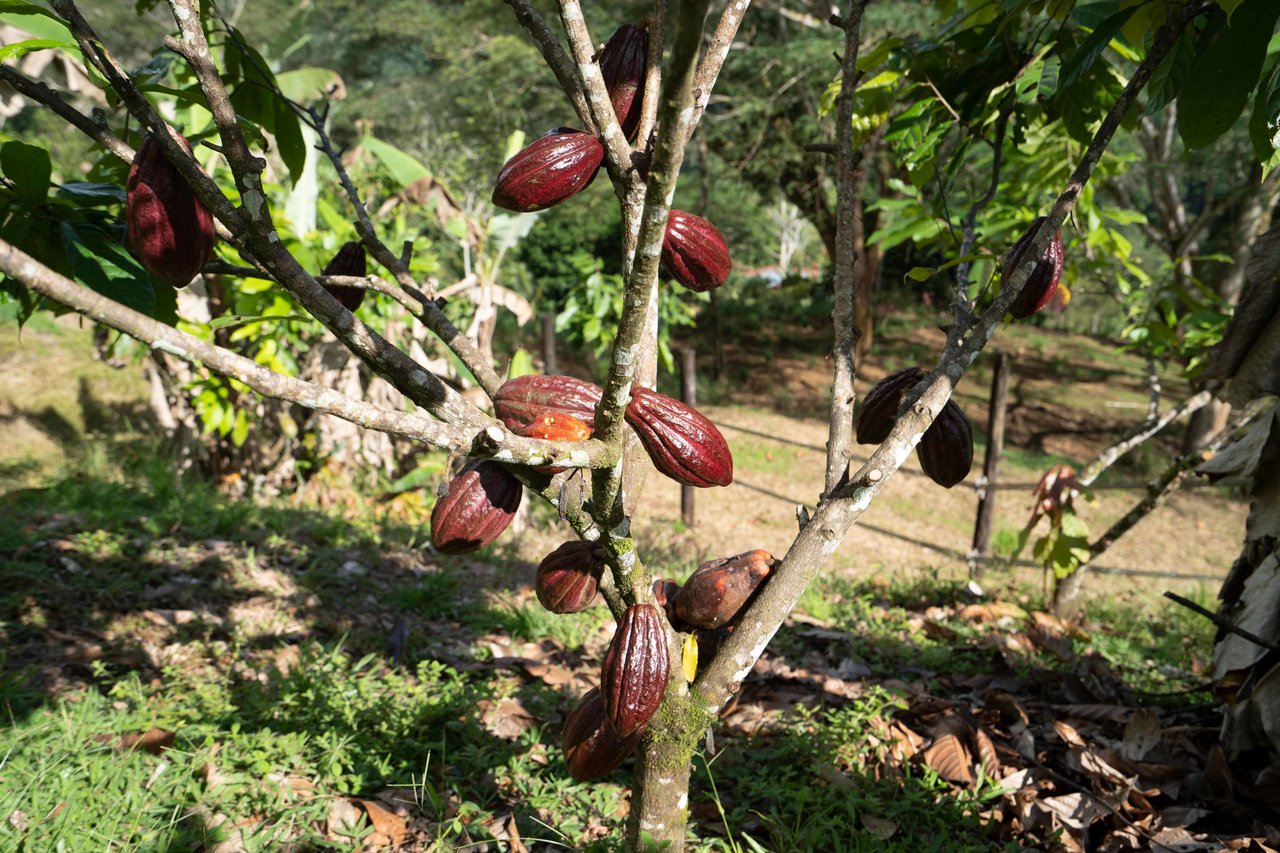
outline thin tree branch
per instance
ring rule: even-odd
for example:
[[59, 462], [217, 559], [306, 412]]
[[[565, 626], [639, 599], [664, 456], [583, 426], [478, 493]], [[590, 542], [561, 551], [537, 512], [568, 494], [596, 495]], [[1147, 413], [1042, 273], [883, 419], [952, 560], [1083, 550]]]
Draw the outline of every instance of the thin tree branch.
[[1166, 591], [1162, 595], [1178, 604], [1208, 619], [1215, 625], [1224, 631], [1234, 634], [1242, 638], [1274, 653], [1280, 653], [1280, 645], [1269, 641], [1233, 623], [1228, 619], [1203, 607], [1188, 599], [1170, 591]]
[[0, 78], [21, 94], [52, 109], [56, 114], [126, 162], [131, 162], [135, 153], [131, 146], [117, 136], [106, 126], [95, 121], [62, 100], [61, 96], [45, 83], [34, 81], [7, 65], [0, 65]]
[[1145, 422], [1119, 442], [1103, 450], [1078, 476], [1077, 481], [1081, 488], [1088, 488], [1112, 465], [1132, 449], [1164, 429], [1169, 424], [1208, 405], [1213, 399], [1212, 390], [1204, 390], [1183, 401], [1180, 405], [1169, 410], [1154, 420]]
[[649, 137], [655, 127], [661, 90], [662, 76], [661, 66], [665, 42], [665, 33], [668, 14], [668, 0], [655, 0], [653, 10], [648, 19], [648, 49], [646, 65], [645, 86], [641, 109], [641, 116], [637, 131], [637, 148], [647, 149]]
[[706, 109], [712, 90], [734, 41], [735, 36], [750, 5], [750, 0], [733, 0], [727, 3], [707, 46], [693, 82], [694, 102], [693, 115], [689, 123], [686, 138], [692, 137]]
[[[962, 228], [962, 241], [959, 249], [960, 257], [967, 258], [972, 252], [976, 237], [975, 233], [977, 216], [994, 198], [999, 185], [999, 179], [1003, 158], [1003, 145], [1012, 107], [1010, 105], [1001, 111], [998, 121], [993, 149], [993, 158], [990, 183], [986, 192], [972, 204], [966, 213]], [[953, 297], [954, 321], [948, 336], [959, 335], [968, 324], [971, 316], [973, 303], [968, 294], [971, 262], [965, 259], [957, 267]]]
[[595, 58], [596, 51], [585, 21], [579, 0], [558, 0], [560, 18], [568, 38], [571, 54], [576, 64], [576, 79], [585, 96], [599, 138], [605, 147], [606, 160], [610, 173], [621, 186], [625, 184], [625, 173], [630, 170], [632, 149], [622, 131], [605, 86], [600, 66]]
[[578, 82], [573, 61], [545, 20], [529, 0], [505, 0], [520, 24], [539, 47], [545, 60], [570, 100], [586, 131], [594, 135], [599, 134], [584, 91]]

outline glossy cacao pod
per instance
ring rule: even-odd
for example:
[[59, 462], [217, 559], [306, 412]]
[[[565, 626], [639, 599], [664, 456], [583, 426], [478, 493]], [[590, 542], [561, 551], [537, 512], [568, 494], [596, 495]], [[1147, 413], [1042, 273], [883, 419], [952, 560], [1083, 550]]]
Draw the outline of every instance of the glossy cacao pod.
[[762, 550], [754, 550], [739, 555], [705, 562], [686, 580], [676, 601], [675, 610], [680, 620], [698, 628], [716, 629], [732, 621], [768, 576], [775, 562], [771, 554]]
[[661, 251], [661, 261], [678, 283], [693, 291], [704, 292], [723, 286], [732, 268], [732, 262], [727, 245], [722, 235], [708, 220], [683, 211], [672, 209], [670, 213]]
[[558, 412], [574, 417], [590, 426], [594, 423], [595, 408], [602, 395], [602, 390], [596, 385], [567, 376], [551, 375], [526, 375], [509, 380], [500, 387], [493, 398], [495, 416], [514, 432], [533, 425], [545, 413]]
[[[527, 437], [545, 440], [574, 442], [583, 441], [591, 437], [592, 429], [588, 424], [573, 416], [561, 412], [545, 411], [531, 423], [516, 430], [517, 434]], [[558, 466], [534, 467], [537, 472], [553, 475], [567, 469]]]
[[686, 404], [647, 388], [635, 388], [625, 414], [627, 422], [632, 426], [657, 470], [683, 484], [699, 487], [726, 486], [732, 482], [733, 468], [732, 456], [723, 435], [708, 419]]
[[856, 441], [862, 444], [880, 444], [888, 437], [897, 418], [903, 395], [923, 377], [923, 371], [916, 367], [910, 367], [889, 374], [870, 390], [863, 398], [856, 421]]
[[[127, 178], [125, 215], [129, 242], [141, 263], [152, 273], [176, 287], [185, 287], [204, 267], [211, 256], [216, 238], [213, 217], [196, 196], [181, 174], [165, 157], [158, 144], [148, 135], [138, 148]], [[184, 137], [174, 135], [189, 152], [191, 147]]]
[[[1028, 317], [1044, 308], [1053, 298], [1058, 290], [1064, 263], [1064, 250], [1060, 229], [1054, 236], [1044, 254], [1036, 264], [1022, 290], [1009, 309], [1009, 313], [1015, 318], [1020, 319]], [[1002, 272], [1002, 280], [1007, 282], [1030, 245], [1033, 237], [1045, 218], [1039, 216], [1014, 245], [1006, 257]]]
[[648, 36], [646, 30], [630, 24], [624, 24], [613, 34], [600, 53], [599, 62], [605, 86], [621, 128], [628, 140], [634, 140], [640, 122], [647, 64]]
[[549, 611], [560, 614], [577, 613], [589, 607], [596, 596], [604, 562], [597, 554], [595, 544], [583, 541], [570, 541], [559, 546], [542, 560], [537, 569], [535, 584], [536, 594], [541, 604]]
[[604, 149], [598, 139], [584, 132], [568, 128], [558, 128], [520, 151], [505, 163], [500, 172], [492, 198], [493, 204], [504, 209], [519, 212], [528, 212], [546, 209], [562, 202], [584, 189], [591, 183], [603, 159]]
[[438, 498], [431, 516], [431, 542], [437, 553], [453, 555], [474, 552], [494, 542], [509, 525], [519, 507], [523, 493], [522, 484], [500, 464], [490, 460], [479, 460], [469, 464], [448, 483], [446, 492]]
[[615, 769], [634, 751], [643, 733], [643, 728], [626, 737], [620, 737], [607, 720], [601, 690], [594, 687], [586, 693], [567, 717], [562, 728], [561, 746], [570, 775], [577, 781], [587, 781], [601, 777]]
[[667, 685], [670, 662], [662, 618], [657, 608], [648, 604], [636, 604], [628, 608], [619, 623], [614, 637], [605, 655], [602, 666], [601, 688], [606, 716], [620, 737], [627, 737], [643, 728], [659, 707]]
[[916, 449], [922, 469], [934, 482], [949, 489], [965, 479], [971, 469], [973, 460], [973, 440], [971, 428], [967, 418], [958, 405], [949, 399], [938, 416], [926, 431]]
[[[360, 242], [352, 241], [343, 245], [322, 271], [322, 276], [340, 276], [363, 277], [367, 276], [367, 261], [365, 248]], [[353, 314], [362, 304], [366, 292], [363, 288], [341, 285], [324, 285], [325, 289]]]

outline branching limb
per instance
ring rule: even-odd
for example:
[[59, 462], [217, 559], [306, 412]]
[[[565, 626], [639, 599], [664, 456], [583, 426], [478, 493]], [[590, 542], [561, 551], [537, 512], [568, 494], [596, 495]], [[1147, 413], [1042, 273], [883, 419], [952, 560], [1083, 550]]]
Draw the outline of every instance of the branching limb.
[[1167, 425], [1208, 405], [1213, 399], [1212, 390], [1203, 390], [1184, 401], [1180, 405], [1169, 410], [1154, 420], [1146, 421], [1122, 440], [1102, 451], [1078, 476], [1077, 481], [1081, 488], [1086, 488], [1091, 485], [1112, 465], [1132, 449], [1158, 433]]
[[52, 109], [56, 114], [126, 162], [131, 162], [135, 152], [126, 142], [118, 137], [106, 126], [95, 121], [62, 100], [58, 93], [44, 83], [32, 80], [8, 65], [0, 65], [0, 79], [25, 96]]
[[546, 21], [529, 0], [506, 0], [520, 24], [539, 47], [545, 60], [573, 105], [586, 132], [596, 135], [598, 130], [587, 102], [586, 96], [578, 82], [574, 63]]
[[579, 0], [559, 0], [558, 5], [562, 24], [568, 37], [571, 53], [576, 64], [576, 78], [585, 97], [599, 138], [605, 148], [606, 162], [617, 186], [625, 187], [625, 173], [630, 170], [632, 149], [621, 129], [605, 86], [600, 66], [595, 59], [595, 47], [588, 30]]
[[709, 102], [712, 90], [744, 17], [750, 5], [750, 0], [733, 0], [726, 3], [725, 8], [707, 46], [693, 82], [694, 98], [694, 111], [688, 127], [687, 137], [692, 137]]
[[646, 146], [650, 135], [655, 127], [662, 80], [661, 67], [665, 42], [665, 34], [668, 11], [668, 0], [655, 0], [652, 12], [648, 20], [648, 35], [649, 39], [644, 93], [637, 133], [637, 146], [642, 149]]

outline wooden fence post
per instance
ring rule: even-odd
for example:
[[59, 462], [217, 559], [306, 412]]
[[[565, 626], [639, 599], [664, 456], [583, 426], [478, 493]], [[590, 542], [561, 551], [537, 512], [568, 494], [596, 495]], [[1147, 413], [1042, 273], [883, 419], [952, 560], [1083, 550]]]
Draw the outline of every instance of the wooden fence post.
[[988, 437], [985, 454], [983, 475], [978, 484], [979, 499], [972, 546], [968, 556], [969, 576], [976, 579], [983, 575], [983, 559], [989, 556], [990, 551], [989, 544], [994, 516], [999, 463], [1002, 454], [1006, 419], [1009, 366], [1006, 354], [997, 352], [989, 402], [987, 427]]
[[[696, 351], [692, 348], [682, 348], [679, 352], [680, 375], [681, 381], [681, 398], [683, 402], [691, 407], [696, 407]], [[692, 528], [694, 524], [694, 487], [681, 484], [681, 511], [682, 519], [687, 528]]]
[[541, 315], [542, 327], [542, 347], [543, 369], [544, 374], [549, 375], [558, 374], [555, 332], [555, 316], [549, 313]]

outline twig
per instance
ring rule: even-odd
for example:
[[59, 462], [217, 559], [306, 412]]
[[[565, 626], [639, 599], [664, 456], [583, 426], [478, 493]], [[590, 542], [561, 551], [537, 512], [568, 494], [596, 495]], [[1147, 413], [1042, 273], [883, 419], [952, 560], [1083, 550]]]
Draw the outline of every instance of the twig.
[[693, 82], [694, 97], [694, 112], [688, 127], [687, 138], [691, 138], [701, 120], [709, 101], [714, 84], [719, 75], [737, 32], [750, 5], [750, 0], [735, 0], [727, 3], [707, 46]]
[[573, 105], [586, 131], [595, 135], [598, 131], [584, 93], [578, 84], [573, 62], [545, 20], [529, 0], [506, 0], [520, 24], [539, 47], [545, 60]]
[[668, 0], [655, 0], [653, 10], [648, 19], [648, 47], [644, 93], [641, 108], [641, 115], [637, 131], [637, 147], [643, 149], [647, 147], [650, 135], [655, 127], [662, 82], [661, 66], [665, 42], [665, 33], [669, 5]]
[[[975, 232], [977, 215], [994, 199], [998, 186], [1003, 157], [1003, 145], [1012, 107], [1010, 105], [1000, 111], [993, 148], [993, 160], [991, 170], [991, 178], [987, 191], [971, 205], [966, 213], [962, 229], [962, 239], [959, 251], [961, 258], [967, 258], [972, 252], [976, 237]], [[954, 321], [949, 337], [954, 335], [958, 337], [967, 326], [971, 316], [973, 302], [968, 295], [971, 261], [963, 260], [957, 267], [953, 297]]]
[[1200, 409], [1212, 401], [1213, 395], [1211, 389], [1206, 389], [1194, 395], [1156, 419], [1146, 421], [1122, 440], [1102, 451], [1077, 477], [1077, 482], [1082, 489], [1091, 485], [1112, 465], [1128, 452], [1162, 430], [1165, 426], [1182, 417]]
[[570, 50], [576, 65], [576, 77], [581, 90], [584, 94], [596, 129], [596, 135], [605, 147], [606, 161], [611, 175], [618, 181], [625, 180], [624, 173], [631, 168], [631, 147], [623, 133], [605, 87], [600, 67], [594, 57], [595, 49], [584, 18], [579, 0], [558, 0], [561, 21], [569, 40]]
[[1219, 628], [1242, 638], [1274, 653], [1280, 653], [1280, 645], [1265, 639], [1233, 623], [1226, 618], [1209, 610], [1186, 598], [1170, 591], [1165, 591], [1163, 596], [1179, 604], [1208, 619]]
[[0, 78], [21, 94], [50, 108], [59, 116], [126, 162], [132, 161], [135, 153], [131, 146], [111, 132], [108, 127], [93, 120], [62, 100], [58, 93], [42, 82], [33, 81], [9, 65], [0, 65]]

